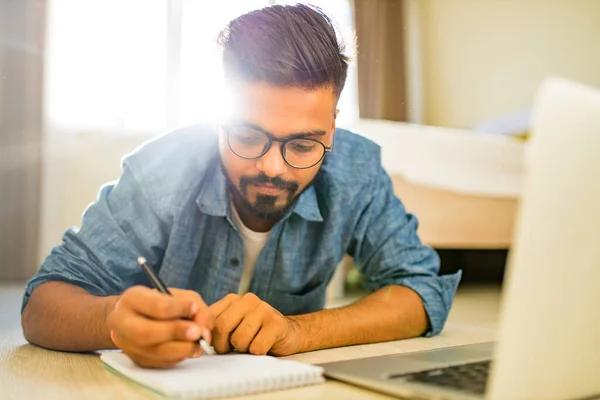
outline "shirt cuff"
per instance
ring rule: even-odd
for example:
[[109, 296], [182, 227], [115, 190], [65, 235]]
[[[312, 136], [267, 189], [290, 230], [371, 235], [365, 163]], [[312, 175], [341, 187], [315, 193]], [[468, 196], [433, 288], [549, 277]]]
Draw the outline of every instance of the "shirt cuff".
[[439, 334], [443, 329], [453, 302], [454, 296], [462, 275], [462, 270], [450, 275], [436, 276], [418, 276], [409, 278], [405, 278], [391, 283], [410, 288], [420, 296], [423, 302], [430, 324], [430, 329], [423, 335], [429, 337]]
[[[96, 296], [103, 296], [108, 295], [97, 287], [92, 285], [87, 281], [73, 274], [71, 274], [65, 271], [57, 272], [39, 272], [31, 278], [29, 280], [26, 284], [21, 307], [21, 313], [22, 313], [29, 300], [31, 295], [36, 288], [45, 283], [50, 282], [62, 282], [77, 286], [83, 289], [89, 293]], [[42, 265], [46, 267], [46, 264]]]

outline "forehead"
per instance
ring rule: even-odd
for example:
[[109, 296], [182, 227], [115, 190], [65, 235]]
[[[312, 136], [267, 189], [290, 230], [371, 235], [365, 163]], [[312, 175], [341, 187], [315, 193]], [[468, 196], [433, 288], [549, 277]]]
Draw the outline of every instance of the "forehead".
[[231, 118], [233, 122], [247, 122], [258, 126], [278, 136], [313, 130], [322, 130], [329, 132], [333, 124], [337, 99], [332, 87], [327, 87], [311, 90], [295, 87], [280, 87], [262, 83], [253, 83], [251, 84], [237, 85], [231, 92], [231, 101], [232, 111]]

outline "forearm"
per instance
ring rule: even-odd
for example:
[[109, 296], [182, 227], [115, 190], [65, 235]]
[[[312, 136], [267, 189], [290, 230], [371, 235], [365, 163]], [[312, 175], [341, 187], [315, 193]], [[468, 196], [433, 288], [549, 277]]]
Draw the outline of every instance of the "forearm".
[[354, 303], [343, 308], [329, 309], [307, 314], [289, 317], [296, 322], [300, 332], [301, 344], [300, 352], [310, 351], [327, 348], [403, 339], [420, 336], [425, 333], [428, 327], [428, 319], [421, 299], [418, 294], [409, 288], [398, 286], [388, 286], [377, 291]]
[[106, 324], [106, 316], [113, 309], [118, 297], [114, 296], [104, 297], [97, 297], [76, 286], [61, 282], [48, 282], [35, 289], [30, 298], [22, 314], [22, 323], [24, 335], [29, 342], [49, 349], [80, 352], [115, 348], [110, 338], [110, 334]]

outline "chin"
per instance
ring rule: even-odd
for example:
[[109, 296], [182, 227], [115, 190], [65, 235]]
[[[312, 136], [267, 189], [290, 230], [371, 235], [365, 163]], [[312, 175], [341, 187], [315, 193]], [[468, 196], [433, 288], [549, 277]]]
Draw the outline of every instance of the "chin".
[[269, 203], [276, 207], [281, 207], [285, 206], [286, 200], [288, 199], [289, 193], [288, 191], [283, 191], [285, 192], [275, 195], [269, 195], [257, 192], [254, 193], [246, 198], [250, 203], [255, 205], [260, 202]]
[[286, 198], [282, 196], [270, 196], [260, 195], [251, 200], [246, 198], [249, 212], [255, 217], [264, 220], [276, 220], [282, 218], [292, 205], [294, 203], [285, 201]]

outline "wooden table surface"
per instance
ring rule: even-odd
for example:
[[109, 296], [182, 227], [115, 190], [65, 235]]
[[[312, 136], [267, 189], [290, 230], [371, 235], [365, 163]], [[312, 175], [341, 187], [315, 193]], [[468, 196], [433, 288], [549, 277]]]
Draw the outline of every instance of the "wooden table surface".
[[[108, 371], [103, 365], [97, 353], [77, 354], [50, 351], [26, 343], [21, 333], [19, 314], [22, 285], [5, 286], [0, 286], [0, 399], [114, 399], [149, 399], [161, 397]], [[495, 339], [499, 292], [498, 288], [473, 288], [459, 292], [444, 331], [441, 335], [433, 338], [422, 338], [325, 350], [295, 355], [287, 358], [309, 363], [320, 363], [388, 354], [395, 354], [464, 344], [484, 342]], [[391, 397], [332, 380], [328, 380], [323, 384], [235, 398], [240, 400], [261, 399], [391, 399]]]

